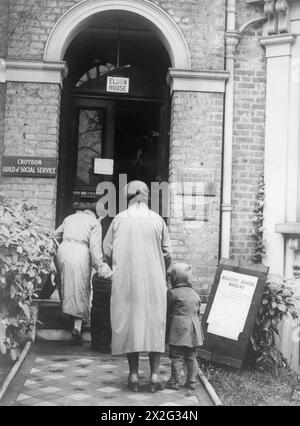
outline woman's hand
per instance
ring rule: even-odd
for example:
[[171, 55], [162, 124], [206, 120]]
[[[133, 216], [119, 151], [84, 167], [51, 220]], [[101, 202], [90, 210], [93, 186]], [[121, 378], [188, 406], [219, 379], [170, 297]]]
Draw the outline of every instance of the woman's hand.
[[102, 263], [100, 267], [98, 269], [98, 276], [104, 278], [111, 278], [113, 273], [111, 269], [107, 263]]

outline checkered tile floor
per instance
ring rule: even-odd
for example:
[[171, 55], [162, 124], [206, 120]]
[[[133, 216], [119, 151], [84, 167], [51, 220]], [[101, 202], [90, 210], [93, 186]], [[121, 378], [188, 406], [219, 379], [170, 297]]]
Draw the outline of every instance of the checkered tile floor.
[[[128, 406], [132, 405], [153, 406], [174, 406], [178, 405], [191, 406], [203, 405], [196, 395], [182, 387], [179, 391], [166, 389], [153, 394], [149, 392], [148, 382], [149, 374], [148, 358], [144, 355], [140, 359], [141, 388], [139, 393], [133, 393], [128, 390], [127, 385], [128, 365], [125, 357], [113, 357], [109, 355], [88, 356], [31, 354], [31, 362], [20, 371], [23, 378], [14, 388], [14, 381], [11, 386], [14, 390], [8, 397], [8, 403], [4, 405], [41, 406]], [[161, 363], [161, 374], [165, 382], [168, 378], [170, 369], [170, 360], [164, 356]]]

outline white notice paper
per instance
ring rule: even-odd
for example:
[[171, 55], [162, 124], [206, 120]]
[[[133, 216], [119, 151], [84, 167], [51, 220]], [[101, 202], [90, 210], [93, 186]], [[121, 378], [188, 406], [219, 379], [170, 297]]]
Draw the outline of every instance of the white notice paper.
[[216, 335], [238, 341], [239, 334], [243, 332], [257, 283], [258, 278], [252, 276], [224, 270], [221, 274], [220, 280], [210, 312], [207, 320], [208, 324], [208, 332]]
[[114, 160], [112, 159], [95, 158], [94, 161], [94, 174], [98, 174], [113, 175]]

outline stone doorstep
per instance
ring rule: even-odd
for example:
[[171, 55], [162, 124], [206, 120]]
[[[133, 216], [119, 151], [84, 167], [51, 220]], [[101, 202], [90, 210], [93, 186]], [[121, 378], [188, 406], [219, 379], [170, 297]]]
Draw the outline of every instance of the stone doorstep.
[[[71, 330], [66, 329], [60, 324], [56, 327], [46, 324], [45, 326], [39, 325], [36, 331], [36, 337], [38, 341], [72, 341]], [[48, 309], [58, 309], [60, 306], [60, 301], [56, 300], [49, 299], [47, 300], [36, 300], [35, 303], [38, 303], [40, 310], [44, 307]], [[91, 342], [90, 327], [89, 323], [83, 323], [83, 329], [82, 338], [83, 342]], [[201, 310], [201, 318], [205, 311], [206, 305], [202, 302], [200, 312]]]
[[[60, 301], [53, 299], [35, 299], [34, 304], [39, 306], [39, 318], [43, 324], [39, 324], [36, 331], [36, 337], [38, 341], [70, 341], [72, 340], [70, 324], [65, 318], [55, 318], [54, 321], [51, 321], [51, 315], [49, 315], [49, 311], [51, 312], [52, 310], [58, 312], [60, 309]], [[83, 327], [82, 338], [83, 342], [91, 342], [90, 330], [90, 326], [89, 322], [84, 322]], [[48, 311], [46, 318], [43, 323], [43, 309]]]
[[55, 299], [34, 299], [33, 302], [33, 304], [37, 304], [40, 307], [59, 307], [60, 305], [60, 301]]
[[[61, 329], [38, 329], [36, 333], [36, 337], [37, 341], [61, 341], [61, 342], [65, 341], [67, 342], [72, 340], [72, 336], [70, 331], [65, 330]], [[82, 341], [85, 342], [91, 342], [91, 336], [89, 331], [83, 331], [82, 336]]]

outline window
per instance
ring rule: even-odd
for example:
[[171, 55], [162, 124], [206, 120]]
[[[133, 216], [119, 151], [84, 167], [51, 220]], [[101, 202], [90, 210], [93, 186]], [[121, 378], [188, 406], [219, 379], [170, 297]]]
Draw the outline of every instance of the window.
[[76, 187], [80, 188], [85, 187], [96, 187], [100, 177], [94, 174], [94, 159], [102, 157], [103, 138], [104, 120], [104, 116], [105, 114], [103, 109], [99, 109], [95, 110], [91, 109], [79, 109], [78, 126], [78, 147], [77, 164]]

